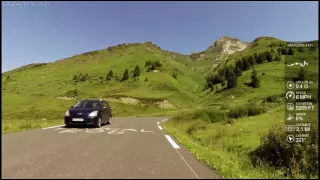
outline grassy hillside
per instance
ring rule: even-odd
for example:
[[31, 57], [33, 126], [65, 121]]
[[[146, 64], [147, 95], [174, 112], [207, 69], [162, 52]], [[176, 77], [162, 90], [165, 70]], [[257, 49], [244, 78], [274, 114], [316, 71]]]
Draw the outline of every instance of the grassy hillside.
[[[195, 72], [190, 68], [187, 61], [183, 61], [185, 57], [182, 55], [162, 50], [154, 44], [148, 43], [124, 44], [101, 50], [93, 51], [56, 61], [52, 63], [34, 64], [24, 66], [2, 74], [3, 105], [2, 112], [2, 118], [4, 123], [16, 119], [36, 120], [43, 119], [62, 122], [65, 111], [79, 99], [88, 98], [113, 98], [130, 97], [138, 100], [139, 104], [132, 105], [125, 102], [111, 102], [114, 111], [116, 116], [143, 115], [166, 112], [172, 110], [160, 108], [149, 102], [153, 102], [165, 100], [177, 109], [189, 108], [193, 106], [193, 103], [200, 100], [197, 94], [199, 88], [204, 82], [202, 75]], [[150, 60], [154, 61], [158, 60], [162, 66], [157, 68], [157, 73], [152, 70], [148, 71], [148, 67], [145, 67], [145, 63]], [[134, 69], [138, 64], [140, 71], [139, 81], [132, 78]], [[83, 76], [87, 74], [86, 80], [76, 82], [73, 79], [75, 75], [80, 75], [80, 72]], [[129, 70], [129, 79], [121, 82], [120, 81], [126, 68]], [[113, 77], [107, 81], [106, 76], [111, 69], [113, 72]], [[64, 100], [69, 97], [71, 100]]]
[[[220, 83], [213, 85], [213, 91], [208, 90], [202, 93], [203, 97], [200, 103], [209, 107], [178, 115], [171, 120], [164, 123], [164, 128], [176, 137], [180, 143], [184, 144], [197, 158], [218, 171], [218, 173], [227, 178], [318, 178], [317, 162], [319, 149], [318, 142], [318, 114], [315, 112], [309, 116], [309, 120], [316, 123], [312, 125], [311, 136], [306, 143], [291, 145], [286, 141], [286, 134], [284, 130], [285, 106], [284, 102], [285, 88], [285, 76], [291, 80], [297, 77], [300, 70], [298, 66], [286, 71], [286, 66], [293, 63], [307, 61], [308, 65], [304, 67], [306, 79], [313, 80], [314, 84], [309, 87], [311, 90], [318, 91], [318, 41], [310, 42], [314, 44], [314, 48], [306, 48], [302, 49], [293, 48], [294, 53], [290, 55], [277, 54], [277, 45], [284, 44], [281, 48], [286, 48], [286, 42], [270, 37], [258, 38], [244, 50], [231, 55], [212, 71], [208, 72], [209, 76], [218, 74], [228, 67], [234, 69], [238, 60], [268, 51], [272, 51], [273, 61], [253, 64], [261, 85], [257, 88], [249, 87], [253, 65], [246, 70], [242, 70], [241, 74], [236, 78], [237, 86], [233, 88], [227, 88], [227, 81], [224, 85]], [[272, 162], [272, 157], [276, 161], [283, 164]], [[318, 108], [317, 100], [313, 101]], [[276, 59], [277, 55], [281, 58]]]

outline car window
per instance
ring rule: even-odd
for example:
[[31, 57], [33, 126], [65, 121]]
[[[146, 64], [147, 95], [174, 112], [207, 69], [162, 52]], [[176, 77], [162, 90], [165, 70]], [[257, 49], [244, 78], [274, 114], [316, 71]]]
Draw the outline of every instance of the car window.
[[106, 102], [104, 101], [103, 100], [103, 105], [104, 107], [108, 107]]
[[99, 106], [99, 102], [91, 101], [81, 101], [79, 102], [73, 107], [78, 108], [98, 108]]

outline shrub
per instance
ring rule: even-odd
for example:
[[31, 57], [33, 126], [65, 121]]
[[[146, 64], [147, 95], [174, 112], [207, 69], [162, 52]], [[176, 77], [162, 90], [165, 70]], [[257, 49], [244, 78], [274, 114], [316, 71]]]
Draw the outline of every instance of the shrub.
[[266, 112], [267, 111], [266, 107], [262, 105], [255, 102], [252, 102], [247, 105], [248, 112], [248, 116], [253, 116], [261, 114]]
[[277, 61], [281, 61], [281, 59], [279, 55], [277, 55], [274, 60]]
[[147, 76], [144, 81], [147, 82], [148, 80]]
[[229, 110], [228, 115], [229, 118], [237, 119], [241, 117], [247, 116], [248, 114], [248, 108], [244, 106], [235, 106], [237, 107], [233, 107]]
[[291, 143], [287, 142], [287, 133], [284, 128], [284, 124], [277, 124], [272, 127], [269, 132], [262, 136], [260, 140], [261, 141], [261, 145], [250, 153], [251, 161], [254, 166], [261, 165], [267, 165], [281, 169], [288, 175], [292, 178], [300, 178], [300, 174], [304, 174], [308, 176], [309, 179], [311, 175], [316, 175], [318, 172], [318, 131], [317, 126], [311, 126], [310, 136], [302, 143]]
[[304, 69], [304, 68], [301, 67], [298, 73], [298, 77], [297, 80], [304, 81], [306, 77], [306, 73]]
[[109, 76], [109, 73], [106, 77], [106, 81], [110, 81], [111, 80], [111, 76]]
[[78, 81], [79, 77], [78, 79], [78, 75], [74, 75], [73, 79], [74, 81]]
[[178, 74], [174, 72], [172, 75], [173, 78], [177, 79]]
[[257, 73], [254, 68], [251, 75], [251, 83], [250, 83], [253, 88], [257, 88], [260, 87], [260, 81], [257, 76]]

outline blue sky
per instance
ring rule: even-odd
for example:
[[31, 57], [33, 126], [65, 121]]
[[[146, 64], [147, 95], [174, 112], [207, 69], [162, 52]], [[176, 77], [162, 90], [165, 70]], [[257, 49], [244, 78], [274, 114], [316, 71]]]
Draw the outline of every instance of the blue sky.
[[187, 54], [204, 50], [216, 40], [222, 36], [236, 37], [243, 41], [251, 41], [260, 36], [271, 36], [286, 40], [299, 41], [318, 40], [318, 2], [304, 2], [299, 2], [49, 2], [38, 4], [29, 2], [24, 4], [14, 4], [7, 2], [2, 2], [2, 72], [10, 70], [27, 64], [41, 62], [50, 62], [89, 51], [105, 48], [122, 43], [151, 41], [166, 50]]

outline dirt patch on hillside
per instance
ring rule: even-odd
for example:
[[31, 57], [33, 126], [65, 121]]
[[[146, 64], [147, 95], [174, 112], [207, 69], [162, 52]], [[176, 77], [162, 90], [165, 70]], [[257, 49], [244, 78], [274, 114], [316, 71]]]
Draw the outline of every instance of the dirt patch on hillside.
[[114, 102], [133, 105], [143, 104], [151, 106], [153, 106], [164, 109], [176, 109], [177, 107], [172, 104], [167, 100], [163, 99], [159, 99], [143, 98], [138, 98], [122, 96], [110, 96], [104, 99], [111, 102]]
[[76, 98], [74, 97], [58, 96], [57, 99], [70, 100], [76, 100]]

